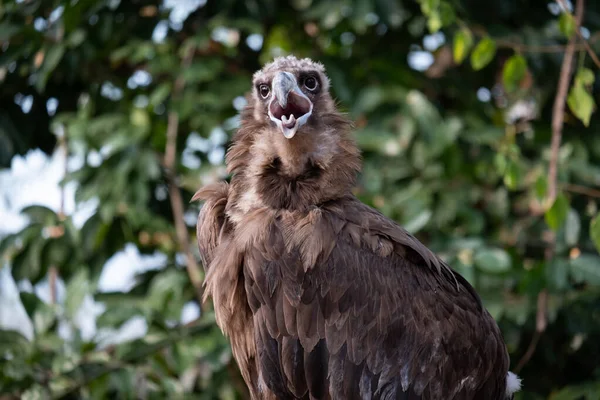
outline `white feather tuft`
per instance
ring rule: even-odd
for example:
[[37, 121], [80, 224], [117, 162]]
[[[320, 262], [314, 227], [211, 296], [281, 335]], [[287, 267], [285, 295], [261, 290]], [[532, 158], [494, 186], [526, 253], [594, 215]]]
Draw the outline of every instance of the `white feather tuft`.
[[506, 388], [506, 396], [507, 398], [511, 398], [514, 393], [517, 392], [521, 389], [521, 378], [520, 378], [515, 374], [509, 371], [507, 375]]

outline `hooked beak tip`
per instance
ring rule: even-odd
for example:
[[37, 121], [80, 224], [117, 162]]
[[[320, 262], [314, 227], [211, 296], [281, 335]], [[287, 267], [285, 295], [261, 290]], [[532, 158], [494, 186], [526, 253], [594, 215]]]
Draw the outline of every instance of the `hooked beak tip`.
[[268, 111], [270, 119], [276, 124], [283, 134], [286, 139], [292, 139], [300, 127], [305, 124], [312, 113], [313, 104], [308, 97], [299, 89], [295, 76], [288, 72], [279, 72], [275, 77], [272, 84], [273, 97], [270, 102]]

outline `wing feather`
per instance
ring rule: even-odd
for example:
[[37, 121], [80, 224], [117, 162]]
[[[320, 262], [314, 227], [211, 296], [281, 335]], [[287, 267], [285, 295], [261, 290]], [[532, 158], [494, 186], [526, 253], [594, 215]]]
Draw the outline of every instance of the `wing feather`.
[[214, 252], [220, 242], [226, 226], [225, 221], [225, 210], [227, 203], [229, 189], [229, 185], [225, 182], [221, 182], [210, 185], [208, 185], [196, 192], [191, 201], [196, 201], [201, 200], [205, 202], [199, 214], [197, 224], [197, 239], [203, 266], [206, 272], [214, 256]]
[[[247, 292], [257, 332], [258, 366], [268, 387], [278, 398], [453, 399], [502, 399], [508, 365], [508, 357], [497, 326], [470, 285], [409, 233], [382, 215], [352, 198], [321, 206], [307, 215], [284, 211], [269, 222], [268, 245], [261, 251], [247, 251], [252, 259], [244, 261], [254, 289]], [[246, 230], [247, 237], [259, 235]]]

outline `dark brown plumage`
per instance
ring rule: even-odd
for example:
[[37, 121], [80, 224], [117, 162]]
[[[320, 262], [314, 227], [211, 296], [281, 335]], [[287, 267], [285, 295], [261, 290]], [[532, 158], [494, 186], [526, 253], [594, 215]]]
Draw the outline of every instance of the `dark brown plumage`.
[[309, 59], [279, 58], [254, 75], [254, 88], [243, 112], [241, 126], [227, 155], [228, 169], [232, 174], [231, 184], [219, 183], [201, 189], [194, 198], [205, 201], [198, 220], [198, 241], [206, 273], [206, 295], [213, 298], [218, 324], [231, 341], [233, 354], [254, 399], [507, 399], [519, 386], [518, 377], [508, 373], [509, 360], [500, 331], [470, 284], [400, 226], [357, 200], [350, 192], [361, 166], [359, 152], [350, 136], [350, 124], [336, 109], [323, 67]]

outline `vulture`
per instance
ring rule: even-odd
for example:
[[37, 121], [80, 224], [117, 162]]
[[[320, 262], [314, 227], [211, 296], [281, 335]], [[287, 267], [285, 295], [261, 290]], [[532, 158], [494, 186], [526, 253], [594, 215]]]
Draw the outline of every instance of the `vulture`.
[[509, 370], [509, 357], [501, 332], [471, 285], [410, 233], [384, 215], [359, 201], [352, 193], [361, 165], [361, 153], [352, 138], [352, 123], [338, 110], [330, 92], [330, 83], [323, 65], [310, 59], [288, 56], [276, 58], [253, 75], [253, 86], [225, 161], [231, 180], [210, 184], [200, 189], [192, 199], [203, 201], [197, 224], [197, 238], [205, 273], [205, 296], [213, 299], [217, 324], [230, 341], [233, 355], [253, 399], [463, 399], [506, 400], [520, 389], [520, 379]]

